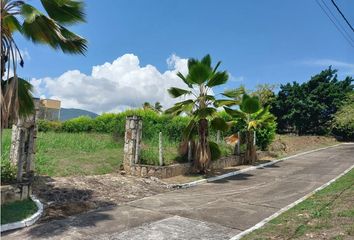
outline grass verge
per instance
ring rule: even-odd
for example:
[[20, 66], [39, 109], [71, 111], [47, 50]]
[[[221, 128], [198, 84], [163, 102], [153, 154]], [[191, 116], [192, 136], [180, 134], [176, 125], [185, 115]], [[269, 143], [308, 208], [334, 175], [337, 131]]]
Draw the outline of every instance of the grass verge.
[[27, 200], [20, 201], [16, 201], [14, 202], [1, 205], [1, 224], [5, 224], [20, 221], [27, 218], [34, 214], [37, 210], [37, 206], [36, 205], [31, 199], [27, 199]]
[[272, 220], [260, 229], [256, 230], [243, 238], [241, 240], [286, 239], [350, 239], [354, 238], [354, 169], [324, 189], [316, 193], [306, 200]]

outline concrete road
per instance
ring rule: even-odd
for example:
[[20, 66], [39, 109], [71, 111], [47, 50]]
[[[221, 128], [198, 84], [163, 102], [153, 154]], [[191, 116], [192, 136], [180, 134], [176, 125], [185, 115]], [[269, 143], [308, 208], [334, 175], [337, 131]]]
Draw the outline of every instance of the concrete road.
[[152, 239], [156, 240], [163, 239], [228, 239], [252, 226], [339, 175], [354, 164], [354, 145], [342, 145], [292, 158], [261, 169], [254, 170], [232, 177], [186, 189], [182, 189], [145, 198], [123, 205], [109, 209], [99, 210], [62, 220], [58, 220], [38, 225], [5, 235], [2, 239], [133, 239]]

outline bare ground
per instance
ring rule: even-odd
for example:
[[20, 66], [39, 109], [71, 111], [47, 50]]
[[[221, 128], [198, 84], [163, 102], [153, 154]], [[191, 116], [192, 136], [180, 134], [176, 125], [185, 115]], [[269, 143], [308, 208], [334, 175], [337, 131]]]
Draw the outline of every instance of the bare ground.
[[45, 211], [42, 221], [64, 218], [68, 216], [74, 215], [103, 207], [120, 204], [142, 198], [164, 192], [169, 191], [169, 186], [155, 178], [139, 178], [128, 176], [124, 176], [117, 173], [111, 174], [88, 176], [66, 177], [54, 177], [54, 178], [42, 176], [36, 178], [33, 188], [34, 194], [44, 203]]

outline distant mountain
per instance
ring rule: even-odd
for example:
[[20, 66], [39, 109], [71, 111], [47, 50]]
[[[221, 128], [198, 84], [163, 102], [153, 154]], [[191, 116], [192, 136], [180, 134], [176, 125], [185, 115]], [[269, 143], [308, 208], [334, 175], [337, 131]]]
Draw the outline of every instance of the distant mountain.
[[61, 108], [60, 113], [60, 121], [63, 121], [74, 118], [81, 116], [88, 116], [94, 118], [98, 116], [98, 114], [85, 110], [81, 109], [69, 108]]

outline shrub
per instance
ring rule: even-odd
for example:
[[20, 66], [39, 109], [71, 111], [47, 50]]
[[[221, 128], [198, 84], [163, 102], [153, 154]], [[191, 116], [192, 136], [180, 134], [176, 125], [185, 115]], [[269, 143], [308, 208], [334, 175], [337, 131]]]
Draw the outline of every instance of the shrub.
[[338, 138], [342, 140], [353, 141], [354, 141], [354, 93], [352, 93], [348, 96], [348, 100], [345, 103], [334, 116], [334, 120], [332, 126], [332, 133]]
[[10, 163], [9, 159], [6, 159], [2, 158], [1, 161], [0, 165], [1, 171], [1, 182], [4, 183], [8, 183], [13, 182], [16, 178], [16, 168]]
[[115, 120], [118, 115], [113, 113], [105, 113], [99, 116], [94, 119], [94, 125], [93, 127], [96, 132], [109, 133], [113, 132], [115, 127]]
[[60, 132], [62, 129], [62, 123], [57, 121], [39, 120], [38, 121], [38, 131], [47, 132], [47, 131], [51, 131]]
[[277, 126], [275, 121], [271, 121], [260, 128], [256, 129], [256, 145], [262, 150], [267, 150], [268, 146], [271, 144], [275, 137], [276, 131], [276, 126]]
[[81, 116], [79, 117], [65, 121], [62, 125], [62, 127], [63, 131], [75, 133], [73, 132], [90, 132], [93, 128], [94, 124], [94, 120], [91, 118], [87, 116]]

